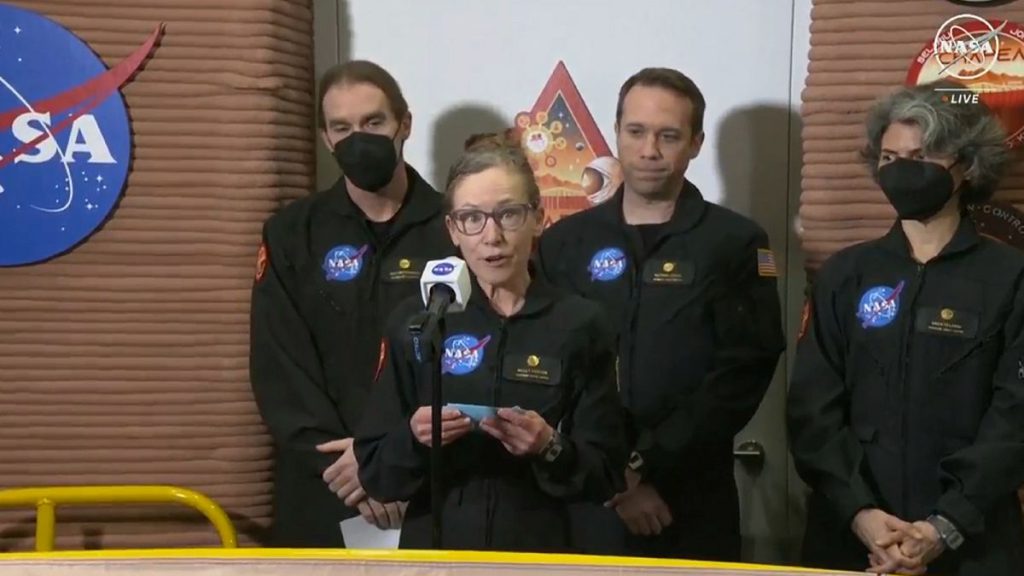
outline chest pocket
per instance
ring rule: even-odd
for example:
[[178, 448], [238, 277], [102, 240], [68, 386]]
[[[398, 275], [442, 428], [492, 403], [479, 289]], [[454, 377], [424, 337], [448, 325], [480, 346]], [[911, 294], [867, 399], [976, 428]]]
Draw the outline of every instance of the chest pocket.
[[[709, 298], [714, 291], [711, 283], [714, 279], [710, 273], [711, 267], [703, 266], [700, 270], [695, 261], [684, 254], [675, 258], [655, 255], [647, 259], [640, 270], [642, 313], [646, 321], [653, 315], [657, 318], [654, 325], [675, 326], [669, 329], [670, 334], [678, 334], [679, 321], [688, 325], [697, 325], [702, 317], [708, 317], [710, 312], [708, 305]], [[749, 327], [744, 327], [743, 334], [750, 333]], [[729, 307], [735, 303], [729, 302]]]
[[922, 345], [923, 349], [914, 353], [915, 360], [927, 367], [929, 404], [945, 438], [968, 440], [973, 437], [991, 399], [991, 389], [1002, 349], [1001, 337], [1002, 333], [998, 325], [985, 325], [980, 315], [968, 310], [924, 307], [917, 310], [914, 326], [915, 347]]
[[502, 376], [501, 405], [506, 406], [517, 406], [526, 410], [533, 410], [544, 416], [549, 423], [560, 421], [566, 399], [566, 384], [568, 380], [563, 372], [563, 364], [560, 358], [552, 356], [525, 354], [506, 354], [502, 363]]
[[[978, 368], [985, 370], [995, 368], [991, 363], [995, 359], [989, 357], [998, 352], [998, 327], [982, 326], [981, 316], [973, 311], [948, 308], [922, 307], [916, 311], [913, 325], [915, 348], [917, 344], [924, 347], [925, 357], [938, 360], [933, 364], [933, 370], [939, 375], [965, 370], [972, 371]], [[980, 361], [985, 366], [974, 368], [970, 367]]]

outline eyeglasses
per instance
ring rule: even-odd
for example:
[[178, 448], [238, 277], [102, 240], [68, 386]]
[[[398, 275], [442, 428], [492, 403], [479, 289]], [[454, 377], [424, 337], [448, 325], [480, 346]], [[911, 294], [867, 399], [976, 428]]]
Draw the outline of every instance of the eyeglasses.
[[498, 227], [504, 231], [515, 231], [523, 227], [530, 212], [536, 207], [532, 204], [522, 203], [503, 205], [490, 212], [472, 208], [453, 210], [449, 215], [458, 230], [463, 234], [472, 236], [482, 233], [489, 219], [493, 219]]

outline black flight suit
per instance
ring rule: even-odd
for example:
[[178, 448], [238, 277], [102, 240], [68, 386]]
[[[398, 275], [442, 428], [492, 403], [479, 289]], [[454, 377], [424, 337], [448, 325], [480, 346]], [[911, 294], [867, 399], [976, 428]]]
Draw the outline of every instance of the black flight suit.
[[697, 187], [686, 181], [670, 221], [642, 232], [624, 222], [622, 189], [609, 201], [561, 220], [542, 235], [538, 259], [545, 274], [558, 285], [596, 301], [611, 312], [618, 331], [620, 394], [632, 420], [631, 448], [640, 453], [648, 469], [644, 474], [668, 505], [675, 522], [655, 538], [632, 537], [614, 511], [593, 507], [576, 510], [574, 533], [582, 552], [728, 560], [740, 559], [739, 509], [732, 453], [734, 436], [748, 423], [763, 398], [784, 347], [774, 259], [765, 232], [754, 221], [704, 200]]
[[929, 568], [928, 573], [963, 575], [1024, 575], [1024, 532], [1016, 491], [1024, 479], [1024, 254], [979, 236], [970, 220], [964, 217], [954, 237], [936, 258], [921, 266], [913, 259], [899, 223], [884, 237], [839, 251], [822, 267], [814, 283], [804, 335], [800, 339], [789, 393], [788, 413], [792, 450], [799, 473], [812, 489], [804, 546], [806, 564], [837, 569], [864, 570], [868, 552], [851, 531], [851, 522], [858, 510], [877, 507], [908, 522], [925, 520], [933, 512], [952, 520], [966, 539], [959, 551], [946, 550]]
[[296, 201], [268, 220], [262, 236], [269, 261], [264, 275], [256, 283], [252, 292], [250, 376], [257, 405], [275, 443], [273, 545], [293, 547], [343, 547], [339, 522], [358, 513], [355, 509], [346, 507], [321, 479], [323, 471], [340, 456], [316, 451], [316, 444], [352, 436], [364, 412], [366, 401], [381, 358], [381, 337], [386, 316], [397, 304], [419, 292], [419, 279], [426, 261], [454, 255], [455, 250], [443, 225], [442, 196], [409, 167], [410, 188], [403, 206], [380, 238], [359, 208], [351, 201], [342, 178], [333, 188]]
[[[562, 433], [564, 450], [550, 463], [536, 456], [513, 457], [500, 442], [479, 429], [444, 447], [443, 549], [549, 552], [568, 551], [567, 501], [604, 502], [624, 487], [625, 452], [622, 408], [615, 391], [614, 350], [610, 328], [599, 306], [575, 296], [566, 295], [537, 279], [530, 284], [522, 310], [507, 319], [498, 315], [476, 284], [465, 312], [448, 315], [442, 376], [444, 403], [465, 403], [533, 410]], [[401, 548], [426, 549], [431, 547], [430, 480], [430, 449], [414, 439], [409, 422], [417, 407], [430, 405], [431, 390], [425, 370], [416, 360], [407, 331], [409, 317], [424, 307], [415, 299], [398, 310], [388, 331], [388, 361], [370, 401], [373, 418], [364, 420], [355, 442], [361, 481], [368, 494], [380, 500], [410, 500], [401, 535]]]

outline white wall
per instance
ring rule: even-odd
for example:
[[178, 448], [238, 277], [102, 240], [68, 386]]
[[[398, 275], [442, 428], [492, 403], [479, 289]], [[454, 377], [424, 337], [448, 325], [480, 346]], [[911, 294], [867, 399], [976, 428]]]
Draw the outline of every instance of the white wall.
[[[618, 88], [627, 77], [644, 66], [661, 65], [683, 69], [703, 89], [708, 103], [707, 141], [703, 158], [692, 165], [690, 176], [712, 200], [722, 200], [726, 184], [717, 156], [721, 149], [723, 121], [735, 112], [757, 106], [789, 107], [790, 20], [792, 0], [646, 0], [627, 3], [621, 0], [521, 0], [514, 2], [470, 0], [435, 0], [427, 3], [404, 0], [354, 0], [340, 3], [351, 35], [348, 48], [340, 47], [341, 54], [374, 60], [392, 72], [400, 82], [414, 112], [414, 132], [406, 150], [409, 159], [431, 180], [441, 173], [434, 162], [451, 156], [433, 135], [438, 124], [460, 107], [480, 109], [466, 114], [485, 121], [510, 123], [515, 113], [531, 108], [558, 60], [564, 61], [610, 146], [614, 149], [613, 124]], [[736, 199], [737, 208], [742, 209], [744, 201]]]

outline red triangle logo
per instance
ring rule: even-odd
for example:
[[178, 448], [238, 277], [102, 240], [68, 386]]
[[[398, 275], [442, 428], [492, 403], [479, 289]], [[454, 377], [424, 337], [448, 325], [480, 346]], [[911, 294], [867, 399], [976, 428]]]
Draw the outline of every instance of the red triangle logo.
[[563, 217], [607, 200], [622, 182], [621, 167], [612, 154], [564, 63], [559, 61], [531, 111], [517, 113], [515, 131], [530, 161], [541, 192], [546, 214], [545, 227]]

